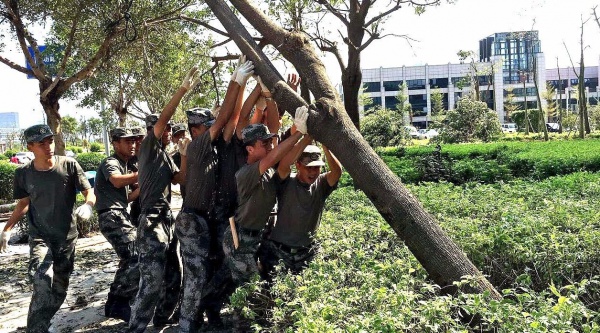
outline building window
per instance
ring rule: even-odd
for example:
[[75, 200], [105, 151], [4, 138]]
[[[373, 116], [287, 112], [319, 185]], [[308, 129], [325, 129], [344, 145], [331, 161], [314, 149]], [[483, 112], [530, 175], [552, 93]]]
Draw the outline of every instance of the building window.
[[382, 101], [381, 97], [371, 97], [371, 103], [367, 104], [364, 105], [364, 110], [366, 111], [371, 110], [376, 108], [380, 108], [382, 105]]
[[381, 86], [380, 82], [364, 82], [363, 85], [363, 92], [380, 92], [381, 90]]
[[469, 77], [464, 76], [462, 77], [452, 77], [451, 80], [452, 84], [456, 87], [460, 89], [464, 88], [462, 87], [467, 87], [471, 85], [471, 82]]
[[409, 90], [425, 89], [426, 84], [426, 80], [424, 79], [418, 79], [414, 80], [407, 80], [407, 86]]
[[409, 95], [409, 103], [411, 104], [413, 112], [413, 117], [426, 116], [427, 114], [427, 95], [422, 95], [418, 94], [420, 95]]
[[385, 105], [386, 109], [393, 110], [397, 110], [398, 108], [398, 98], [397, 100], [396, 96], [386, 96], [385, 99]]
[[435, 78], [429, 80], [429, 85], [430, 83], [431, 88], [447, 88], [448, 86], [448, 79], [446, 78]]
[[400, 80], [398, 81], [385, 81], [383, 82], [384, 90], [387, 91], [399, 91], [402, 84], [402, 81]]

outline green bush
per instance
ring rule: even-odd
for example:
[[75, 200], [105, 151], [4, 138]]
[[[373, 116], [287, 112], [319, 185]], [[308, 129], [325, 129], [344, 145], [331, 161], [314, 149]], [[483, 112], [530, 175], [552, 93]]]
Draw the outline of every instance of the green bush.
[[13, 155], [14, 153], [15, 155], [18, 151], [13, 149], [9, 149], [4, 152], [4, 156], [10, 159]]
[[[573, 176], [553, 178], [538, 184], [523, 182], [501, 186], [479, 185], [460, 187], [445, 183], [408, 187], [437, 218], [442, 226], [484, 273], [489, 274], [505, 298], [499, 301], [492, 299], [486, 294], [443, 295], [439, 287], [431, 282], [422, 267], [372, 205], [363, 193], [347, 187], [336, 190], [328, 200], [317, 239], [321, 249], [307, 269], [298, 275], [280, 273], [270, 291], [273, 305], [268, 314], [268, 327], [253, 326], [256, 331], [279, 332], [576, 332], [598, 332], [599, 313], [588, 308], [583, 300], [596, 292], [600, 283], [597, 277], [600, 260], [600, 249], [597, 229], [600, 223], [594, 216], [600, 207], [600, 175], [578, 174]], [[237, 290], [231, 303], [251, 318], [256, 309], [245, 300], [253, 293], [265, 293], [255, 283]], [[478, 320], [468, 324], [461, 321], [460, 308], [462, 315], [477, 314]], [[582, 210], [581, 196], [585, 193], [594, 206]], [[559, 202], [547, 202], [541, 198], [565, 198]], [[474, 282], [466, 277], [460, 284]]]
[[0, 161], [0, 200], [7, 202], [11, 202], [13, 198], [13, 184], [15, 171], [18, 167], [18, 165], [4, 161]]
[[106, 156], [104, 154], [100, 153], [83, 153], [76, 156], [76, 159], [84, 171], [95, 171], [99, 168], [98, 167], [102, 161]]
[[70, 150], [74, 152], [76, 154], [84, 153], [83, 152], [83, 148], [76, 146], [69, 146], [65, 149], [68, 150]]
[[103, 149], [103, 145], [97, 142], [92, 142], [90, 146], [90, 152], [101, 152]]

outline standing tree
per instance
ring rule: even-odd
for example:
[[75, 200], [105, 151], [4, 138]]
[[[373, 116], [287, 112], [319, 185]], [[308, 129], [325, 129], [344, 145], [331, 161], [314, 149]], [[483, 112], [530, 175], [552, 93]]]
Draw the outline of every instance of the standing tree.
[[[488, 292], [492, 297], [500, 300], [501, 296], [465, 255], [463, 251], [452, 241], [435, 220], [409, 192], [362, 137], [345, 111], [338, 95], [326, 75], [325, 68], [312, 47], [306, 35], [295, 31], [289, 31], [276, 24], [252, 3], [248, 0], [230, 0], [235, 8], [263, 37], [263, 42], [273, 45], [282, 55], [295, 66], [301, 77], [311, 77], [307, 85], [317, 101], [310, 106], [310, 115], [308, 123], [309, 132], [312, 137], [327, 146], [340, 160], [353, 178], [358, 187], [362, 189], [385, 219], [402, 239], [434, 281], [448, 292], [456, 291], [458, 287], [454, 282], [462, 279], [466, 276], [474, 277], [473, 283], [462, 286], [463, 290], [470, 292]], [[254, 41], [242, 23], [223, 0], [206, 0], [207, 4], [232, 37], [242, 52], [255, 63], [255, 72], [260, 75], [264, 82], [271, 90], [281, 109], [293, 112], [297, 107], [306, 106], [306, 102], [289, 87], [273, 65]]]
[[63, 117], [62, 118], [62, 130], [63, 134], [65, 137], [65, 141], [68, 142], [70, 141], [71, 145], [75, 145], [75, 144], [77, 137], [79, 126], [78, 122], [77, 121], [74, 117], [70, 116], [65, 116]]
[[515, 100], [514, 88], [510, 87], [506, 89], [506, 95], [504, 99], [504, 103], [505, 117], [504, 122], [508, 122], [512, 121], [511, 115], [516, 111], [520, 109], [519, 105]]
[[[384, 33], [385, 22], [390, 18], [393, 13], [404, 7], [413, 7], [416, 14], [420, 15], [424, 13], [426, 7], [440, 5], [443, 0], [425, 0], [417, 2], [410, 0], [394, 0], [382, 4], [377, 0], [348, 0], [344, 1], [334, 0], [280, 0], [278, 5], [279, 13], [277, 17], [291, 29], [308, 33], [321, 51], [328, 52], [334, 55], [342, 72], [342, 85], [345, 109], [356, 127], [360, 127], [359, 106], [359, 92], [362, 83], [361, 60], [361, 53], [376, 40], [391, 36], [404, 38], [408, 40], [408, 36], [394, 33]], [[341, 23], [344, 31], [338, 29], [337, 34], [328, 32], [321, 24], [325, 16], [330, 16]], [[312, 25], [304, 23], [308, 12], [313, 11], [318, 14]], [[346, 48], [346, 55], [345, 60], [342, 55], [344, 51], [339, 45]], [[312, 78], [301, 77], [304, 83]], [[341, 41], [333, 38], [339, 34]], [[450, 4], [454, 0], [447, 0]], [[280, 13], [286, 13], [285, 17]]]
[[[0, 24], [7, 24], [19, 49], [23, 54], [29, 67], [22, 66], [7, 58], [0, 56], [0, 61], [11, 68], [33, 77], [39, 82], [40, 102], [46, 114], [48, 124], [57, 135], [55, 152], [63, 155], [65, 146], [61, 134], [61, 116], [59, 110], [59, 101], [73, 85], [92, 76], [100, 64], [110, 59], [111, 49], [118, 44], [126, 44], [136, 39], [138, 29], [159, 25], [178, 15], [181, 10], [189, 5], [192, 1], [178, 0], [164, 0], [157, 4], [153, 2], [135, 2], [135, 7], [132, 0], [125, 1], [116, 6], [114, 2], [69, 0], [29, 1], [1, 0], [0, 5], [0, 15], [3, 19]], [[50, 26], [48, 37], [43, 42], [44, 48], [30, 30], [34, 26], [30, 22]], [[45, 61], [52, 58], [51, 62]]]
[[398, 113], [398, 118], [402, 126], [408, 125], [412, 125], [412, 107], [409, 101], [409, 98], [407, 94], [407, 87], [406, 82], [402, 82], [399, 86], [399, 90], [396, 96], [396, 100], [399, 102], [396, 105], [396, 109]]
[[565, 43], [563, 42], [571, 63], [574, 73], [578, 80], [577, 91], [578, 91], [577, 98], [578, 102], [579, 118], [579, 137], [584, 138], [586, 134], [590, 134], [591, 130], [590, 128], [589, 119], [587, 111], [587, 100], [585, 92], [585, 79], [584, 73], [585, 69], [584, 60], [584, 51], [585, 47], [583, 43], [584, 26], [588, 20], [584, 21], [582, 16], [581, 20], [580, 47], [580, 55], [579, 72], [576, 71], [570, 54], [567, 48]]

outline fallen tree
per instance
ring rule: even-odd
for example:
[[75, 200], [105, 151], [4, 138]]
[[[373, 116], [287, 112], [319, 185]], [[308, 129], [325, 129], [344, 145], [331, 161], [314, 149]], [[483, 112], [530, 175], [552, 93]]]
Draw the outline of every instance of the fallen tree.
[[[461, 289], [466, 292], [476, 293], [489, 292], [493, 298], [499, 299], [501, 296], [454, 242], [448, 236], [430, 214], [426, 212], [421, 204], [403, 185], [361, 136], [343, 108], [343, 104], [328, 78], [324, 66], [305, 35], [292, 31], [285, 30], [271, 20], [252, 3], [247, 0], [231, 0], [232, 4], [263, 37], [263, 41], [272, 45], [289, 61], [293, 64], [301, 77], [311, 77], [306, 83], [317, 101], [310, 106], [308, 126], [310, 135], [333, 151], [353, 178], [355, 183], [368, 197], [383, 217], [405, 243], [434, 281], [441, 286], [445, 292], [453, 293], [459, 288], [454, 283], [468, 276], [473, 278], [474, 283], [462, 285]], [[255, 65], [255, 70], [271, 90], [280, 107], [293, 114], [296, 108], [307, 104], [302, 98], [290, 89], [270, 61], [256, 44], [242, 23], [223, 0], [206, 0], [207, 4], [231, 36], [240, 49]]]

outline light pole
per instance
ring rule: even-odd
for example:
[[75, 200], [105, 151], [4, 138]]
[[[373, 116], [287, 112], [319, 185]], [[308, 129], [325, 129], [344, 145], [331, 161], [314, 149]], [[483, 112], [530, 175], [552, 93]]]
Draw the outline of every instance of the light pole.
[[528, 115], [527, 96], [526, 85], [527, 77], [527, 73], [524, 69], [519, 71], [520, 75], [520, 78], [523, 84], [523, 88], [524, 106], [525, 127], [525, 134], [527, 135], [529, 134], [529, 130], [530, 124]]

